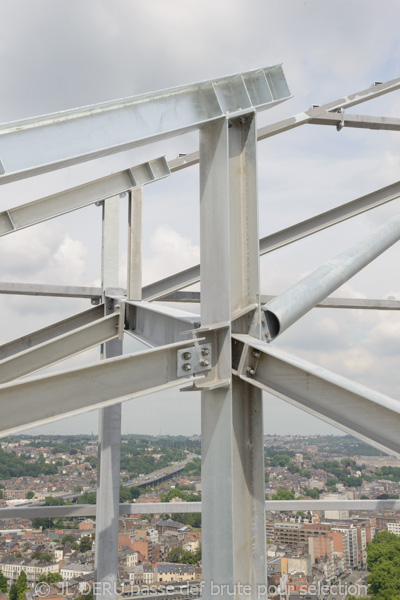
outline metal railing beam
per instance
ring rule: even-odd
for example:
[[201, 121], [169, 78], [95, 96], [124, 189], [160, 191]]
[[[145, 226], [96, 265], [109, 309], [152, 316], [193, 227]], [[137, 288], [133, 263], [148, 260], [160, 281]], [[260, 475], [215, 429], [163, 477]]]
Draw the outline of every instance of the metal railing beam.
[[4, 359], [0, 361], [0, 384], [15, 380], [57, 363], [63, 360], [107, 341], [118, 337], [118, 330], [120, 315], [116, 313], [80, 327], [69, 332]]
[[[274, 500], [266, 501], [264, 505], [266, 512], [277, 511], [315, 511], [330, 510], [379, 511], [400, 509], [400, 499], [381, 500], [377, 499], [363, 500], [316, 500], [304, 499], [296, 500], [278, 501]], [[50, 506], [25, 506], [0, 508], [0, 520], [12, 519], [57, 518], [88, 516], [96, 516], [96, 504], [74, 504], [72, 505]], [[161, 503], [124, 503], [119, 505], [119, 515], [143, 514], [152, 514], [201, 513], [203, 509], [202, 502], [185, 502]]]
[[170, 172], [165, 157], [161, 157], [150, 161], [76, 187], [70, 188], [56, 194], [6, 210], [0, 213], [0, 236], [6, 235], [13, 232], [48, 220], [105, 200], [106, 199], [123, 193], [138, 186], [148, 184], [168, 176]]
[[325, 113], [317, 117], [312, 118], [309, 122], [310, 124], [325, 125], [331, 125], [335, 126], [340, 130], [344, 127], [358, 128], [379, 130], [400, 131], [400, 119], [392, 117], [379, 117], [364, 115], [359, 115], [347, 114], [343, 112], [329, 112], [325, 111]]
[[400, 456], [400, 440], [398, 434], [400, 426], [400, 402], [309, 362], [285, 352], [278, 350], [265, 342], [261, 342], [251, 336], [234, 334], [237, 359], [233, 371], [242, 379], [276, 396], [346, 432], [359, 438], [387, 453]]
[[0, 346], [0, 361], [9, 357], [35, 347], [48, 341], [71, 332], [81, 327], [97, 321], [103, 317], [104, 313], [104, 305], [99, 305], [87, 310], [66, 319], [11, 341]]

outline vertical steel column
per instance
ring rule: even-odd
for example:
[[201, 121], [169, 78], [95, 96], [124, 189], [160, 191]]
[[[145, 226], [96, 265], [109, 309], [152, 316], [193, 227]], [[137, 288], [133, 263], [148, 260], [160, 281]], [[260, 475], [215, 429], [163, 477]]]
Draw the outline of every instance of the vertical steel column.
[[[202, 392], [202, 509], [204, 599], [212, 596], [246, 598], [266, 598], [265, 521], [264, 496], [264, 467], [261, 393], [251, 386], [235, 378], [224, 387]], [[260, 314], [258, 298], [258, 249], [255, 117], [251, 115], [228, 124], [227, 120], [200, 131], [201, 271], [201, 301], [202, 326], [233, 320], [232, 330], [260, 333]], [[229, 330], [220, 335], [217, 351], [220, 366], [219, 377], [228, 379], [232, 378], [231, 335]]]
[[[101, 409], [99, 417], [99, 441], [100, 449], [99, 453], [98, 484], [96, 514], [96, 545], [95, 566], [96, 600], [111, 600], [117, 597], [119, 507], [120, 465], [121, 409], [121, 403]], [[114, 197], [104, 201], [103, 209], [102, 270], [102, 285], [104, 290], [109, 287], [118, 287], [119, 247], [119, 197]], [[122, 340], [114, 339], [102, 346], [102, 359], [122, 355]], [[106, 299], [105, 311], [106, 315], [114, 311], [114, 306], [112, 301]]]
[[[233, 474], [234, 538], [236, 573], [236, 580], [251, 587], [251, 593], [238, 595], [255, 599], [267, 598], [266, 587], [265, 493], [264, 472], [263, 422], [262, 391], [234, 376], [232, 384], [233, 404]], [[230, 241], [230, 254], [232, 333], [246, 332], [258, 337], [261, 333], [261, 316], [259, 296], [259, 272], [257, 174], [257, 142], [256, 115], [253, 113], [232, 122], [229, 131]], [[242, 317], [234, 318], [243, 312]]]
[[128, 235], [128, 257], [127, 298], [131, 300], [142, 300], [142, 215], [143, 187], [139, 187], [132, 190], [129, 194]]
[[[221, 591], [220, 586], [234, 583], [233, 511], [232, 402], [232, 391], [229, 385], [225, 388], [202, 391], [201, 406], [202, 468], [202, 538], [203, 554], [202, 559], [204, 587], [203, 598], [208, 600], [217, 595], [221, 598], [229, 598], [228, 590]], [[200, 131], [200, 233], [201, 311], [202, 327], [230, 320], [230, 290], [229, 209], [229, 182], [228, 123], [226, 119]], [[220, 368], [227, 379], [231, 378], [231, 351], [229, 331], [220, 341], [220, 346], [217, 350]]]

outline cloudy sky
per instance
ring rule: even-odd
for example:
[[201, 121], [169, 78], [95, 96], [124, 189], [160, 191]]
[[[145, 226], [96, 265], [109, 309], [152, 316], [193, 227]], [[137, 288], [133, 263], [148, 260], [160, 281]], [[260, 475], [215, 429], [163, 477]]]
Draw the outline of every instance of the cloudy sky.
[[[0, 24], [0, 123], [6, 122], [282, 63], [293, 99], [258, 116], [260, 126], [368, 87], [375, 81], [385, 81], [400, 76], [399, 0], [213, 0], [2, 0]], [[398, 180], [400, 157], [398, 133], [330, 128], [308, 125], [259, 143], [260, 237]], [[283, 334], [275, 345], [398, 399], [400, 395], [400, 317], [389, 313], [316, 309]], [[93, 206], [0, 239], [0, 280], [79, 285], [99, 284], [100, 276], [101, 209]], [[198, 175], [196, 166], [145, 188], [144, 225], [144, 276], [145, 284], [198, 262]], [[277, 294], [400, 211], [400, 203], [396, 201], [261, 259], [262, 293]], [[200, 432], [199, 395], [172, 391], [124, 403], [123, 433], [191, 434]], [[89, 307], [87, 301], [4, 296], [0, 298], [0, 342], [7, 341]], [[400, 297], [399, 268], [399, 246], [395, 246], [339, 290], [338, 296], [373, 298]], [[78, 183], [113, 166], [114, 158], [0, 188], [0, 211], [56, 191], [67, 179]], [[332, 433], [334, 429], [270, 397], [265, 399], [265, 433]], [[197, 136], [193, 134], [127, 153], [118, 160], [127, 166], [165, 154], [168, 160], [197, 149]], [[398, 116], [399, 93], [395, 93], [349, 110], [357, 114]], [[97, 432], [97, 413], [90, 413], [83, 417], [52, 424], [44, 430], [58, 433]], [[126, 203], [121, 199], [121, 234], [120, 285], [125, 286]], [[65, 362], [65, 366], [76, 367], [98, 358], [97, 349]], [[125, 351], [138, 351], [139, 345], [127, 340]]]

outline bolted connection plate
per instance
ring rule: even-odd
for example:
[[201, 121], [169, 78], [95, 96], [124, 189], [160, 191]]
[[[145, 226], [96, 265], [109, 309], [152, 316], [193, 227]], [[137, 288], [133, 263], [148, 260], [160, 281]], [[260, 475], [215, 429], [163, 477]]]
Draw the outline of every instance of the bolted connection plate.
[[181, 349], [177, 351], [177, 377], [189, 376], [197, 373], [211, 370], [212, 356], [212, 351], [210, 342], [205, 344], [197, 344], [191, 347]]

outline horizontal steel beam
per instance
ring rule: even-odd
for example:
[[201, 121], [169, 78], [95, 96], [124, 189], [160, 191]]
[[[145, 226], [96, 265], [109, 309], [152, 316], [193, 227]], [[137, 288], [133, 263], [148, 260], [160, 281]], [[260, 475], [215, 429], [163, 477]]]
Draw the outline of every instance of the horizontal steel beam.
[[281, 66], [277, 65], [267, 68], [124, 99], [6, 124], [0, 127], [0, 154], [1, 168], [0, 183], [17, 180], [83, 162], [197, 129], [228, 115], [235, 116], [254, 110], [269, 108], [291, 96]]
[[3, 360], [18, 353], [22, 352], [43, 343], [100, 319], [104, 316], [104, 305], [102, 304], [85, 311], [77, 314], [44, 328], [11, 341], [1, 346], [0, 347], [0, 360]]
[[332, 259], [327, 261], [313, 272], [290, 287], [267, 304], [262, 306], [265, 313], [268, 331], [267, 339], [272, 340], [282, 333], [331, 293], [337, 289], [394, 244], [400, 240], [400, 215], [396, 215], [366, 237], [353, 246], [347, 249]]
[[177, 353], [180, 348], [193, 347], [193, 342], [186, 341], [134, 354], [107, 359], [83, 368], [65, 371], [48, 376], [15, 383], [0, 385], [0, 437], [58, 420], [61, 418], [80, 414], [142, 395], [177, 386], [192, 380], [192, 378], [177, 378]]
[[151, 346], [155, 346], [164, 345], [188, 339], [193, 339], [193, 329], [200, 327], [200, 316], [188, 312], [144, 302], [126, 301], [127, 313], [127, 327], [126, 331], [138, 339]]
[[398, 434], [400, 426], [400, 402], [304, 360], [277, 349], [248, 335], [234, 334], [234, 373], [244, 380], [276, 396], [346, 432], [351, 434], [388, 453], [400, 456], [400, 439]]
[[381, 130], [400, 131], [400, 119], [392, 117], [378, 117], [363, 115], [346, 114], [343, 112], [329, 112], [325, 111], [325, 113], [313, 118], [309, 122], [310, 124], [325, 125], [331, 125], [336, 126], [339, 130], [344, 127], [372, 129], [377, 130]]
[[259, 129], [257, 137], [259, 141], [311, 122], [312, 119], [323, 116], [326, 111], [337, 111], [341, 109], [345, 109], [373, 99], [396, 90], [400, 89], [400, 77], [387, 82], [378, 84], [361, 91], [320, 106], [314, 106], [309, 110], [272, 124], [266, 126]]
[[6, 282], [0, 282], [0, 294], [23, 295], [58, 297], [85, 298], [96, 300], [102, 298], [102, 288], [98, 287], [74, 286], [68, 286], [41, 284], [7, 282]]
[[[400, 310], [400, 301], [392, 299], [369, 299], [347, 298], [328, 297], [316, 305], [317, 308], [359, 309], [374, 310]], [[159, 299], [166, 302], [193, 303], [200, 303], [200, 292], [178, 291]], [[263, 305], [276, 297], [275, 295], [261, 295], [259, 299]]]
[[0, 236], [34, 225], [109, 198], [125, 192], [135, 187], [144, 185], [168, 176], [170, 172], [164, 156], [131, 168], [52, 195], [47, 197], [12, 208], [0, 213]]
[[9, 357], [0, 361], [0, 384], [15, 380], [57, 363], [67, 358], [115, 338], [119, 336], [119, 323], [120, 317], [119, 313], [114, 313], [78, 328]]
[[[259, 242], [260, 248], [260, 255], [263, 255], [319, 232], [334, 225], [356, 216], [400, 197], [400, 181], [349, 202], [341, 205], [262, 238]], [[163, 298], [168, 295], [200, 281], [200, 265], [197, 265], [146, 286], [143, 289], [143, 298], [150, 301]]]
[[[373, 499], [369, 500], [325, 500], [306, 500], [266, 501], [265, 508], [267, 512], [276, 511], [300, 511], [343, 510], [365, 511], [398, 510], [400, 506], [400, 499], [382, 500]], [[88, 516], [96, 516], [96, 505], [75, 504], [73, 505], [51, 506], [24, 506], [4, 508], [0, 508], [0, 520], [12, 519], [57, 518]], [[185, 502], [163, 503], [155, 503], [119, 504], [119, 515], [142, 514], [151, 514], [202, 513], [202, 502]]]
[[[316, 305], [316, 307], [327, 308], [350, 309], [377, 310], [400, 310], [400, 300], [380, 299], [365, 299], [343, 298], [329, 297]], [[268, 303], [277, 296], [269, 295], [261, 295], [260, 298], [261, 303]]]

